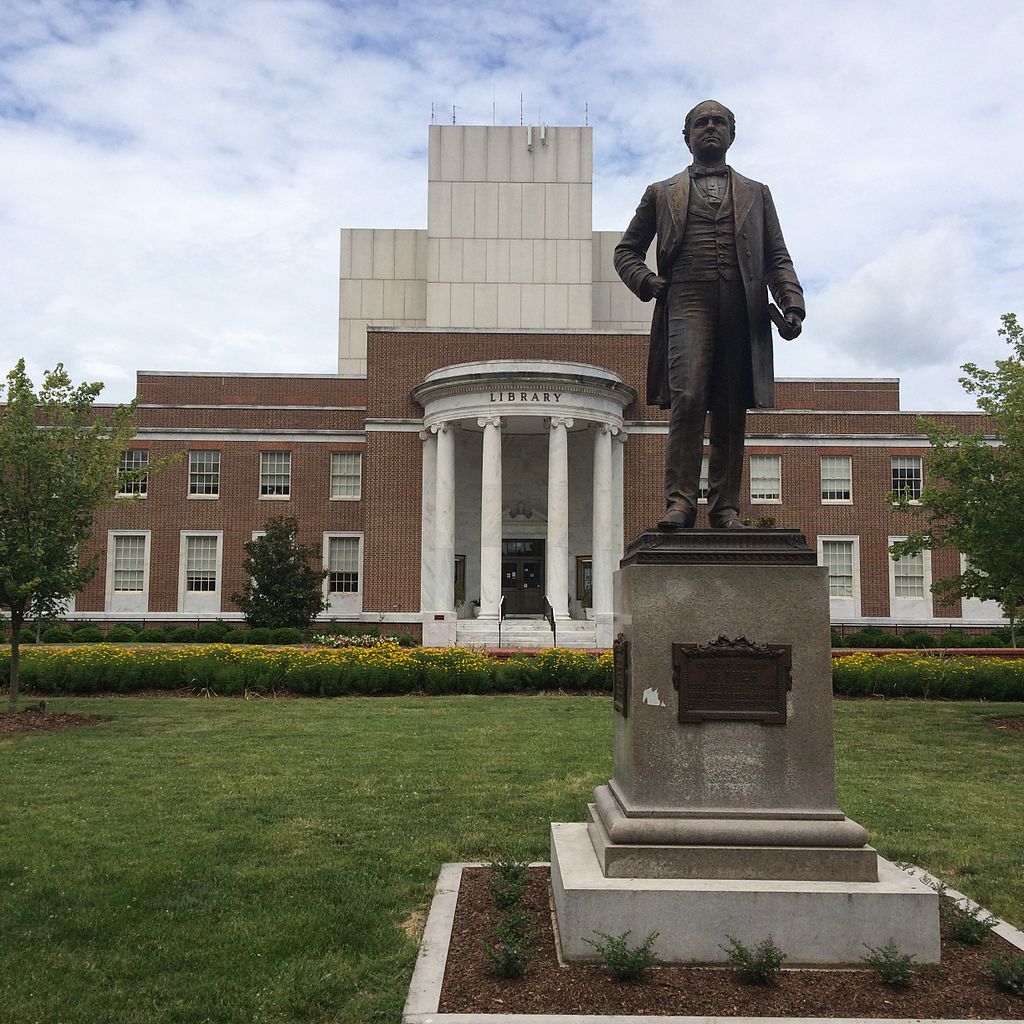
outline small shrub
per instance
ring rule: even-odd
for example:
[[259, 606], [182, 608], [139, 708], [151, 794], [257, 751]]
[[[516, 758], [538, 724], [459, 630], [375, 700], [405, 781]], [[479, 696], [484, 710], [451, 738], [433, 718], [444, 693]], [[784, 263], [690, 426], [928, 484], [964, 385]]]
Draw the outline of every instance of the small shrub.
[[170, 642], [188, 644], [197, 642], [197, 632], [194, 627], [179, 626], [167, 629], [167, 635]]
[[246, 630], [238, 631], [237, 642], [242, 643], [262, 645], [270, 644], [272, 631], [269, 627], [257, 627]]
[[973, 910], [962, 905], [947, 894], [945, 885], [941, 883], [934, 887], [940, 896], [940, 917], [949, 930], [951, 937], [957, 942], [964, 945], [981, 945], [991, 931], [999, 921], [991, 915], [986, 916], [981, 910]]
[[497, 976], [504, 979], [517, 979], [523, 976], [534, 951], [534, 944], [531, 936], [525, 932], [524, 927], [506, 919], [495, 930], [491, 942], [482, 942], [483, 949], [494, 964]]
[[136, 631], [131, 627], [125, 624], [119, 624], [108, 631], [105, 638], [109, 642], [129, 642], [136, 639]]
[[301, 629], [294, 627], [278, 627], [270, 630], [270, 643], [278, 645], [300, 644], [303, 639], [303, 634]]
[[97, 625], [85, 625], [77, 628], [72, 635], [72, 642], [77, 643], [97, 643], [101, 642], [106, 638], [103, 632]]
[[488, 888], [498, 909], [506, 910], [516, 905], [524, 893], [528, 879], [528, 864], [507, 856], [493, 859], [489, 865], [490, 873]]
[[168, 642], [168, 634], [166, 630], [160, 627], [146, 628], [140, 631], [137, 637], [138, 641], [144, 643], [163, 643]]
[[1006, 958], [994, 957], [989, 961], [989, 967], [998, 985], [1002, 988], [1020, 997], [1024, 997], [1024, 955], [1014, 955]]
[[228, 625], [222, 621], [218, 621], [202, 624], [195, 632], [195, 640], [200, 643], [217, 643], [222, 642], [229, 631]]
[[584, 939], [587, 943], [595, 948], [615, 980], [621, 982], [634, 982], [642, 980], [647, 970], [658, 962], [653, 952], [653, 945], [658, 936], [658, 932], [651, 932], [642, 943], [636, 946], [629, 946], [627, 938], [632, 933], [628, 930], [618, 936], [600, 932], [595, 932], [603, 941]]
[[884, 983], [892, 987], [901, 988], [909, 985], [917, 968], [912, 955], [901, 953], [892, 938], [884, 946], [876, 948], [865, 944], [869, 954], [862, 959], [874, 969]]
[[49, 627], [41, 633], [41, 639], [43, 643], [53, 644], [58, 643], [68, 643], [72, 642], [72, 632], [65, 626], [62, 625]]
[[770, 985], [776, 983], [786, 956], [775, 943], [772, 937], [768, 936], [752, 950], [738, 940], [730, 936], [726, 936], [729, 946], [719, 946], [727, 953], [729, 962], [742, 981], [753, 984]]

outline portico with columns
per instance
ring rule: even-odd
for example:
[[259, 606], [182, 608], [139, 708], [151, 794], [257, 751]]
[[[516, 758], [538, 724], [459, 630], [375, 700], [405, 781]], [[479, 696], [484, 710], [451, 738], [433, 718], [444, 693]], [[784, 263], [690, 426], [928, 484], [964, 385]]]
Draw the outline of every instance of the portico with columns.
[[[539, 644], [551, 636], [544, 614], [552, 615], [562, 644], [608, 647], [612, 641], [612, 579], [623, 549], [623, 410], [635, 400], [635, 392], [610, 370], [588, 364], [550, 360], [492, 360], [443, 367], [428, 374], [411, 394], [423, 411], [422, 445], [421, 605], [424, 644], [495, 643], [503, 617], [505, 638], [534, 636]], [[577, 561], [588, 559], [592, 620], [586, 619], [577, 594]], [[457, 571], [462, 572], [460, 598], [457, 602]]]

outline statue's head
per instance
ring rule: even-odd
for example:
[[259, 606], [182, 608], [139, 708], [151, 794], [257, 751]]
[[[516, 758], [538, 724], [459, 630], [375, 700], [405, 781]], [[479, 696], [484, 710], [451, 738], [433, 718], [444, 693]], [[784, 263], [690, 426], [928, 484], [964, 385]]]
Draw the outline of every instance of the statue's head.
[[711, 162], [724, 156], [735, 137], [735, 118], [731, 110], [715, 100], [706, 100], [698, 104], [686, 114], [683, 130], [684, 141], [693, 155], [704, 162]]

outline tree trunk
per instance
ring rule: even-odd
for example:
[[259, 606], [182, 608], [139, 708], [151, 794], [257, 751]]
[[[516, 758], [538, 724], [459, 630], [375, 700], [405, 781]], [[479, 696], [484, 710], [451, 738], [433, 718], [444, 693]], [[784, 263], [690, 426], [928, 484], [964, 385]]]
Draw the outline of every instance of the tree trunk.
[[20, 638], [23, 622], [23, 614], [12, 608], [11, 613], [11, 649], [9, 685], [7, 707], [8, 711], [13, 712], [17, 709], [19, 674]]

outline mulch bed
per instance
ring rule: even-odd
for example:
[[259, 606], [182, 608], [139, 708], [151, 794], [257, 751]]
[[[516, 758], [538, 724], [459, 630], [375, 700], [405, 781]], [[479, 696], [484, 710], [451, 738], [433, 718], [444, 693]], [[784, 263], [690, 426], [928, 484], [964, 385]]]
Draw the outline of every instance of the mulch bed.
[[17, 734], [21, 733], [55, 731], [74, 727], [101, 724], [109, 719], [97, 716], [50, 712], [33, 709], [24, 709], [14, 712], [0, 712], [0, 734]]
[[990, 720], [990, 725], [995, 728], [1015, 731], [1024, 732], [1024, 717], [1019, 716]]
[[776, 987], [753, 986], [738, 981], [731, 969], [672, 967], [652, 969], [643, 983], [616, 983], [603, 967], [583, 965], [560, 966], [555, 954], [549, 895], [549, 869], [533, 868], [524, 900], [538, 948], [522, 980], [498, 980], [491, 961], [480, 947], [499, 919], [486, 885], [487, 869], [464, 870], [440, 1001], [440, 1012], [461, 1013], [605, 1014], [905, 1018], [1024, 1019], [1024, 999], [998, 989], [986, 964], [993, 955], [1008, 956], [1021, 952], [991, 933], [981, 947], [960, 946], [942, 935], [942, 965], [922, 969], [908, 989], [890, 989], [870, 970], [784, 970]]

